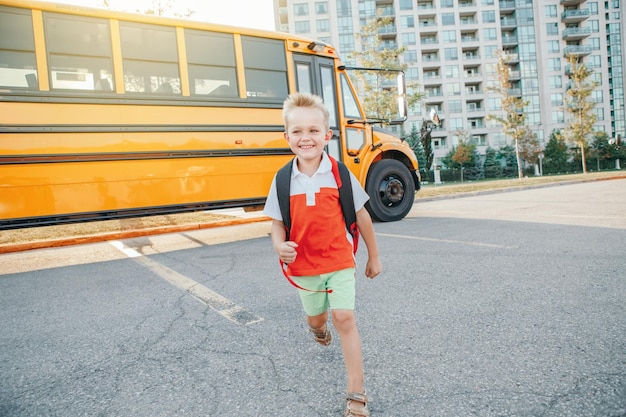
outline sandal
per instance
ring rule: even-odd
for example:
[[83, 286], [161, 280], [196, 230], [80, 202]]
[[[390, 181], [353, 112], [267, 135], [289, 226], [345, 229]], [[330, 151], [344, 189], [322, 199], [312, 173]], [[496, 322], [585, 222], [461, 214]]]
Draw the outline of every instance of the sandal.
[[316, 342], [324, 346], [328, 346], [331, 343], [332, 339], [332, 335], [328, 327], [328, 325], [324, 325], [323, 330], [322, 332], [317, 332], [317, 330], [309, 327], [309, 331], [314, 334], [313, 335]]
[[[347, 403], [345, 412], [344, 417], [359, 417], [357, 416], [365, 417], [369, 417], [370, 415], [367, 404], [369, 400], [365, 393], [349, 392], [346, 396]], [[355, 410], [351, 406], [352, 401], [359, 402], [363, 404], [363, 408]]]

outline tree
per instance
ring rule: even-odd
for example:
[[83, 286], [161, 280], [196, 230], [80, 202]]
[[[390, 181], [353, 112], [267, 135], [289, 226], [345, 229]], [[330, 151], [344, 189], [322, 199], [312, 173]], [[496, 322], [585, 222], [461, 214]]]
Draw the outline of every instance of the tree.
[[592, 95], [597, 85], [597, 83], [589, 79], [593, 72], [590, 68], [585, 65], [578, 60], [577, 56], [570, 54], [567, 57], [570, 67], [570, 81], [565, 100], [565, 109], [571, 116], [565, 131], [569, 140], [577, 144], [581, 153], [581, 160], [583, 173], [587, 173], [585, 150], [588, 145], [588, 139], [593, 132], [593, 127], [596, 121], [597, 117], [593, 110], [595, 106]]
[[499, 178], [502, 174], [502, 167], [500, 161], [498, 160], [496, 150], [490, 147], [486, 148], [485, 160], [483, 164], [483, 169], [485, 178]]
[[567, 164], [569, 157], [567, 145], [561, 132], [555, 129], [550, 135], [544, 150], [543, 171], [545, 173], [561, 173], [567, 171]]
[[518, 154], [515, 148], [511, 145], [507, 145], [502, 147], [498, 149], [498, 158], [505, 161], [502, 173], [504, 177], [513, 177], [520, 174], [519, 173], [520, 170], [518, 164], [519, 157], [516, 155]]
[[470, 144], [467, 139], [468, 133], [463, 130], [459, 130], [454, 133], [459, 138], [458, 144], [449, 154], [449, 160], [453, 162], [452, 166], [458, 166], [461, 170], [461, 182], [463, 182], [463, 171], [464, 167], [469, 165], [474, 166], [476, 161], [475, 156], [475, 144]]
[[536, 134], [529, 129], [527, 127], [524, 131], [524, 136], [520, 138], [518, 151], [520, 159], [524, 161], [524, 163], [537, 164], [539, 159], [539, 154], [543, 151], [539, 144]]
[[[151, 0], [151, 6], [145, 10], [135, 9], [134, 12], [147, 15], [166, 16], [184, 19], [189, 19], [196, 12], [189, 9], [182, 12], [182, 13], [178, 10], [174, 0]], [[102, 0], [100, 6], [104, 8], [110, 9], [114, 8], [110, 0]], [[124, 7], [119, 10], [129, 10]]]
[[529, 137], [526, 122], [526, 115], [523, 109], [528, 103], [520, 97], [512, 93], [509, 78], [509, 67], [506, 62], [507, 58], [504, 52], [500, 51], [496, 68], [498, 79], [498, 86], [490, 89], [500, 94], [502, 105], [503, 115], [491, 114], [487, 114], [487, 120], [494, 120], [501, 124], [506, 135], [513, 138], [515, 145], [516, 163], [518, 171], [518, 179], [523, 177], [520, 161], [520, 155], [519, 150], [521, 141]]
[[423, 175], [427, 174], [429, 170], [427, 163], [427, 158], [423, 144], [421, 140], [421, 133], [417, 129], [416, 125], [413, 123], [410, 134], [406, 138], [407, 142], [412, 149], [416, 155], [418, 162], [419, 168]]
[[[375, 17], [367, 20], [365, 25], [360, 27], [360, 33], [355, 34], [360, 46], [359, 50], [353, 51], [348, 55], [349, 59], [355, 61], [359, 67], [395, 70], [406, 70], [408, 65], [400, 62], [400, 58], [406, 49], [405, 47], [395, 49], [386, 47], [382, 42], [379, 36], [389, 25], [393, 25], [393, 20], [389, 17], [383, 17], [380, 10]], [[395, 118], [396, 110], [398, 106], [396, 72], [364, 71], [357, 71], [352, 78], [360, 94], [367, 117], [379, 120], [384, 123]], [[407, 83], [407, 95], [406, 100], [409, 108], [422, 100], [423, 94], [419, 92], [416, 83]]]

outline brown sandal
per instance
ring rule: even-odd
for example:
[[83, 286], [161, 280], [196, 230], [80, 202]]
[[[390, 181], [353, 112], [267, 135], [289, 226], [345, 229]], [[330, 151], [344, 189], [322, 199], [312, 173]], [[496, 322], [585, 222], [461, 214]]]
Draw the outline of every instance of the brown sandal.
[[[345, 412], [344, 417], [369, 417], [370, 415], [367, 404], [369, 400], [365, 393], [352, 392], [348, 392], [346, 396], [347, 403]], [[358, 410], [353, 409], [351, 406], [352, 401], [359, 402], [363, 404], [363, 408]]]
[[329, 328], [328, 329], [328, 325], [324, 325], [323, 330], [322, 332], [318, 332], [316, 329], [310, 328], [309, 327], [309, 331], [313, 334], [315, 341], [324, 346], [328, 346], [331, 343], [332, 339], [332, 335]]

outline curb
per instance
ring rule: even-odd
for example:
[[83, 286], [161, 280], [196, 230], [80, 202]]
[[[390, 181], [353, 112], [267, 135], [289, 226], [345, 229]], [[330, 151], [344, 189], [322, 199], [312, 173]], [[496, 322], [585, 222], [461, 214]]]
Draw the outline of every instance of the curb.
[[37, 249], [41, 249], [86, 244], [112, 240], [116, 240], [155, 235], [161, 234], [178, 233], [206, 229], [238, 225], [272, 220], [265, 215], [260, 217], [254, 217], [220, 221], [208, 223], [157, 227], [117, 232], [105, 233], [96, 235], [82, 236], [17, 244], [11, 244], [0, 246], [0, 254], [19, 252]]

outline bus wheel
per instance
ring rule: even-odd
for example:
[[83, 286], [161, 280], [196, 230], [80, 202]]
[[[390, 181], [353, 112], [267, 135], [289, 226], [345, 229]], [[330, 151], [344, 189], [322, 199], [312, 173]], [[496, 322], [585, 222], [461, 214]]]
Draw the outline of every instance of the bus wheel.
[[415, 185], [409, 170], [404, 164], [399, 161], [390, 159], [385, 159], [373, 164], [368, 175], [368, 179], [366, 185], [366, 190], [370, 197], [366, 207], [372, 217], [375, 221], [386, 222], [400, 220], [406, 216], [411, 209], [413, 205], [415, 197]]

